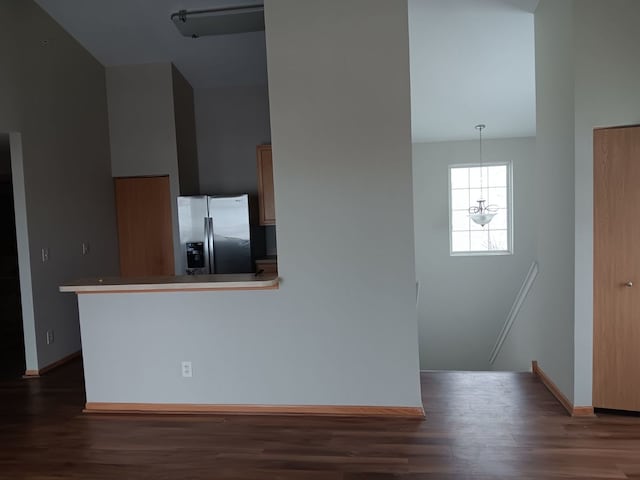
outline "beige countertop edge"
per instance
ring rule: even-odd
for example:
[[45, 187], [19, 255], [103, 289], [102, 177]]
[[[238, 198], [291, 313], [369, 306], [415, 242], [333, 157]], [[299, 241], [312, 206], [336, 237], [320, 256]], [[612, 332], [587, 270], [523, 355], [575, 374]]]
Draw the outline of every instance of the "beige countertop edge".
[[255, 260], [255, 263], [258, 264], [272, 264], [277, 263], [277, 259], [275, 258], [268, 258], [266, 259], [259, 259]]
[[260, 290], [277, 289], [279, 285], [279, 279], [277, 275], [263, 275], [259, 277], [249, 274], [247, 275], [212, 275], [200, 277], [187, 276], [177, 277], [131, 278], [111, 278], [83, 280], [60, 286], [59, 291], [65, 293], [69, 292], [78, 294], [87, 293], [115, 293], [148, 292], [202, 291], [231, 290]]

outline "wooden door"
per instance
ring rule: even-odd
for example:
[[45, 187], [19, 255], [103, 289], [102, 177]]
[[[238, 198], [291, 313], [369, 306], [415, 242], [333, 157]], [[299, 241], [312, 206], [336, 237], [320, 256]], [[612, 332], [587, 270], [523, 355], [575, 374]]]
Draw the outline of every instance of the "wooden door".
[[152, 276], [175, 275], [174, 263], [171, 198], [169, 176], [161, 177], [128, 177], [115, 179], [115, 189], [121, 276]]
[[640, 154], [640, 126], [619, 128], [600, 129], [594, 130], [594, 358], [593, 401], [595, 407], [624, 410], [640, 411]]
[[260, 217], [260, 225], [275, 225], [276, 221], [275, 216], [275, 203], [272, 152], [271, 145], [259, 145], [257, 149], [258, 175], [259, 211]]

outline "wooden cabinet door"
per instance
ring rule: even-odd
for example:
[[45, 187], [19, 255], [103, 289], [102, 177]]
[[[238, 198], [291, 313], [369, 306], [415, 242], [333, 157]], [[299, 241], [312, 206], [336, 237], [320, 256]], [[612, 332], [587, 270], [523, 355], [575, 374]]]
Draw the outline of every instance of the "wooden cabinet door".
[[273, 166], [271, 145], [259, 145], [257, 149], [258, 183], [259, 205], [260, 225], [275, 225], [276, 221], [275, 214], [274, 182], [273, 179]]
[[640, 223], [637, 218], [640, 207], [640, 127], [596, 129], [594, 135], [594, 349], [593, 401], [594, 407], [624, 410], [640, 411]]
[[161, 177], [137, 177], [115, 178], [115, 191], [121, 276], [155, 276], [174, 275], [175, 271], [174, 264], [171, 198], [169, 176]]

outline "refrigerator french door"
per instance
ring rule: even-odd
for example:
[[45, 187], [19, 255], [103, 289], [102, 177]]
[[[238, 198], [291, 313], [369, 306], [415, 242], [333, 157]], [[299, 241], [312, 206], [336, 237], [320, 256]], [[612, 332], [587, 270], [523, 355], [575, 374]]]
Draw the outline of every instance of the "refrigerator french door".
[[179, 227], [181, 250], [186, 257], [186, 273], [191, 275], [206, 274], [252, 273], [249, 216], [249, 207], [248, 194], [236, 196], [183, 196], [178, 198]]

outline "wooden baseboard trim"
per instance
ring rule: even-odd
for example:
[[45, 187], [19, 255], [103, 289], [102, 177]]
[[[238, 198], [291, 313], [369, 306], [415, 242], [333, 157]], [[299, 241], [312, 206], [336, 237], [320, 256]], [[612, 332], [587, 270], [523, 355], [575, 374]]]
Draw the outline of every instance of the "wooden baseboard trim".
[[573, 407], [571, 414], [572, 417], [594, 417], [595, 415], [594, 407], [590, 406], [576, 406], [578, 407]]
[[26, 370], [23, 378], [36, 378], [41, 376], [49, 372], [54, 369], [63, 365], [81, 356], [81, 350], [64, 357], [63, 358], [44, 367], [40, 369], [36, 370]]
[[165, 404], [143, 403], [113, 403], [87, 402], [83, 413], [137, 414], [199, 414], [222, 415], [295, 415], [371, 417], [397, 417], [423, 419], [425, 415], [423, 407], [366, 406], [300, 405], [244, 405], [222, 404]]
[[543, 384], [556, 398], [562, 405], [570, 416], [575, 417], [591, 417], [595, 415], [593, 406], [574, 406], [570, 400], [565, 396], [551, 379], [539, 366], [537, 361], [532, 361], [532, 373], [541, 380]]

